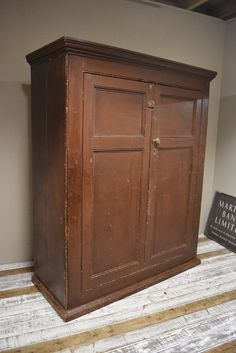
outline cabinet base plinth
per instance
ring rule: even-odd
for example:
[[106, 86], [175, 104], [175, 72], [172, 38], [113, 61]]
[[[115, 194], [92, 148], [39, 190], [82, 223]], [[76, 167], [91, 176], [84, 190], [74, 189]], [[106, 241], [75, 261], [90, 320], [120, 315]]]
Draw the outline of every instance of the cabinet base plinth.
[[198, 265], [201, 263], [200, 259], [196, 257], [189, 261], [174, 267], [166, 271], [133, 284], [106, 295], [84, 304], [82, 304], [77, 307], [70, 309], [65, 309], [38, 278], [34, 274], [32, 280], [33, 282], [39, 290], [58, 313], [64, 321], [69, 321], [102, 307], [116, 301], [128, 296], [157, 283]]

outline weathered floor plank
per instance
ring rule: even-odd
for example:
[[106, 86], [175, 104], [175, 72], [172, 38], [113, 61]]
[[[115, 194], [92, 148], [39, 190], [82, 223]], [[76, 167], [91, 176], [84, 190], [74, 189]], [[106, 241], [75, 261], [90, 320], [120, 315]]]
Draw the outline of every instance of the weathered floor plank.
[[220, 250], [216, 250], [203, 253], [199, 254], [198, 257], [202, 260], [208, 258], [222, 255], [227, 254], [230, 252], [226, 249], [218, 249]]
[[218, 346], [204, 352], [207, 353], [223, 353], [221, 352], [228, 353], [235, 353], [236, 351], [236, 339]]
[[0, 273], [1, 271], [17, 269], [21, 268], [30, 267], [34, 266], [32, 261], [20, 261], [22, 262], [18, 262], [6, 264], [0, 264]]
[[30, 266], [26, 267], [19, 268], [4, 270], [0, 271], [0, 277], [2, 277], [12, 275], [23, 273], [33, 272], [33, 266]]
[[[18, 268], [13, 264], [0, 266], [0, 350], [4, 352], [39, 352], [42, 346], [42, 352], [85, 353], [95, 353], [115, 350], [117, 346], [126, 349], [128, 345], [145, 344], [145, 340], [150, 340], [150, 345], [159, 344], [160, 340], [171, 342], [171, 337], [177, 342], [181, 337], [178, 327], [185, 328], [186, 338], [188, 333], [195, 334], [196, 340], [200, 340], [202, 324], [210, 330], [211, 326], [224, 330], [220, 325], [220, 320], [230, 321], [233, 313], [235, 313], [236, 265], [236, 255], [226, 250], [220, 245], [202, 236], [198, 248], [198, 252], [203, 264], [117, 302], [109, 305], [68, 323], [63, 322], [39, 292], [31, 285], [31, 273], [20, 268], [32, 268], [32, 263], [19, 264]], [[209, 331], [209, 334], [214, 336], [213, 342], [216, 347], [231, 341], [233, 337], [218, 335], [216, 340], [213, 332]], [[231, 329], [228, 329], [228, 333], [236, 331], [232, 321]], [[180, 342], [175, 353], [183, 349]], [[209, 341], [206, 345], [206, 349], [213, 349]], [[161, 321], [155, 321], [153, 317], [162, 317]], [[219, 303], [213, 301], [217, 298], [221, 298]], [[204, 305], [196, 308], [196, 303]], [[206, 300], [214, 299], [211, 304]], [[183, 308], [189, 308], [186, 313]], [[23, 282], [27, 285], [22, 288]], [[148, 318], [149, 322], [143, 323]], [[153, 353], [158, 353], [154, 349]], [[165, 313], [169, 313], [166, 317]]]
[[[235, 328], [236, 324], [236, 304], [233, 311], [225, 313], [222, 307], [219, 315], [209, 315], [208, 317], [196, 322], [192, 324], [184, 324], [174, 329], [162, 333], [156, 334], [151, 338], [139, 339], [137, 342], [106, 351], [110, 353], [137, 353], [150, 352], [187, 353], [191, 352], [196, 353], [203, 352], [210, 347], [214, 347], [221, 342], [234, 339], [236, 336]], [[198, 312], [198, 316], [204, 313], [202, 311]], [[140, 333], [136, 330], [137, 338]], [[97, 352], [102, 351], [97, 348]]]
[[[180, 280], [185, 274], [178, 275], [178, 280], [179, 284], [164, 286], [164, 291], [161, 289], [164, 282], [140, 292], [121, 301], [108, 306], [67, 324], [67, 328], [71, 334], [80, 330], [81, 324], [84, 330], [88, 327], [94, 328], [103, 323], [108, 325], [117, 320], [124, 320], [157, 311], [173, 307], [215, 294], [219, 294], [225, 290], [232, 290], [234, 286], [230, 272], [225, 276], [219, 275], [216, 271], [217, 277], [210, 272], [210, 279], [203, 277], [200, 282], [197, 276], [197, 287], [193, 292], [193, 286], [195, 281], [195, 277], [189, 278], [183, 284]], [[33, 333], [41, 328], [41, 337], [48, 337], [52, 338], [64, 332], [64, 324], [47, 302], [42, 300], [37, 306], [27, 303], [20, 306], [20, 310], [13, 307], [3, 307], [3, 316], [0, 315], [0, 323], [2, 327], [8, 327], [11, 332], [20, 331], [22, 334], [27, 333], [27, 338], [31, 344], [38, 339], [38, 335]], [[4, 330], [2, 330], [1, 336], [4, 336]], [[9, 342], [10, 331], [7, 337]]]
[[209, 238], [205, 237], [199, 237], [198, 241], [199, 243], [208, 242], [209, 240]]
[[[215, 327], [212, 323], [213, 320], [221, 318], [222, 320], [222, 314], [227, 317], [232, 315], [235, 311], [236, 307], [236, 300], [222, 304], [193, 313], [194, 314], [185, 315], [177, 319], [173, 320], [141, 330], [131, 333], [125, 333], [125, 339], [128, 344], [135, 343], [139, 341], [151, 338], [157, 338], [157, 336], [180, 329], [186, 328], [187, 329], [193, 326], [196, 327], [200, 326], [200, 328], [202, 324], [208, 323], [209, 325]], [[221, 342], [221, 338], [219, 335], [219, 342]], [[201, 340], [201, 334], [199, 338]]]
[[32, 279], [32, 274], [31, 272], [27, 272], [25, 273], [21, 273], [12, 275], [8, 275], [3, 277], [0, 277], [0, 291], [5, 290], [19, 288], [28, 286], [32, 286], [32, 282], [31, 277]]
[[37, 289], [34, 285], [31, 286], [25, 287], [13, 289], [8, 290], [0, 291], [0, 299], [2, 298], [6, 298], [18, 296], [22, 295], [31, 294], [39, 291]]
[[[236, 290], [228, 292], [208, 298], [186, 304], [157, 313], [150, 314], [143, 317], [133, 319], [107, 326], [69, 336], [67, 336], [32, 345], [24, 346], [17, 349], [17, 353], [30, 353], [34, 352], [43, 353], [54, 353], [61, 349], [65, 349], [72, 346], [77, 346], [90, 343], [127, 332], [132, 331], [173, 319], [185, 315], [218, 305], [229, 301], [236, 300]], [[15, 348], [8, 350], [8, 353], [16, 352]]]

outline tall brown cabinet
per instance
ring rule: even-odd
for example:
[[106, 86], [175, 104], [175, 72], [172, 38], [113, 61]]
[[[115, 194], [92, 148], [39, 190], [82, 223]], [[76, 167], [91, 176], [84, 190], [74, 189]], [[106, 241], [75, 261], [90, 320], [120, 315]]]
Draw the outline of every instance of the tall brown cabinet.
[[116, 300], [196, 265], [200, 262], [196, 256], [206, 134], [209, 82], [216, 76], [215, 72], [100, 44], [66, 38], [62, 38], [28, 55], [27, 59], [31, 66], [32, 82], [33, 187], [34, 199], [35, 283], [64, 319], [69, 320]]

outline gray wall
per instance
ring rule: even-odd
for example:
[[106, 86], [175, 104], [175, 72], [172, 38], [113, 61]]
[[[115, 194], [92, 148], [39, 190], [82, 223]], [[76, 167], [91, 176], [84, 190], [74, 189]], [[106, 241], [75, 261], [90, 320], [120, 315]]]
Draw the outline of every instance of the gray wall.
[[0, 32], [1, 54], [0, 79], [0, 152], [1, 167], [0, 172], [0, 193], [1, 197], [0, 206], [0, 263], [10, 262], [32, 258], [31, 197], [30, 177], [31, 173], [30, 152], [30, 127], [29, 98], [30, 71], [25, 59], [26, 54], [56, 39], [61, 36], [66, 35], [121, 47], [217, 71], [218, 75], [211, 85], [210, 98], [206, 162], [201, 221], [201, 232], [204, 225], [212, 198], [214, 173], [218, 116], [221, 82], [225, 23], [217, 19], [162, 5], [154, 7], [123, 0], [0, 0]]
[[236, 18], [232, 21], [227, 23], [226, 27], [225, 42], [225, 52], [223, 70], [220, 113], [218, 135], [216, 164], [214, 189], [231, 195], [236, 197]]

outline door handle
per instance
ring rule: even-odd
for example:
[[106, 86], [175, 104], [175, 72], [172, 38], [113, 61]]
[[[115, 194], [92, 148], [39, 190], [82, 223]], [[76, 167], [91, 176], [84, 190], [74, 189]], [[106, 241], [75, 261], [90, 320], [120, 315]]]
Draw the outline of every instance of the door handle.
[[161, 138], [155, 137], [157, 138], [153, 138], [153, 143], [157, 146], [159, 146], [161, 142], [160, 139]]

